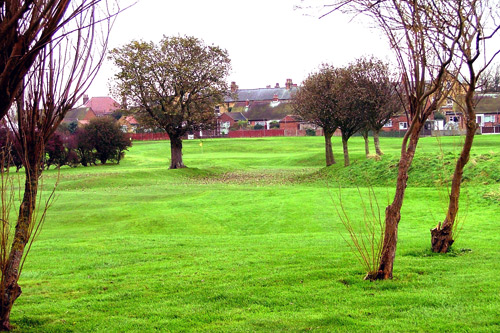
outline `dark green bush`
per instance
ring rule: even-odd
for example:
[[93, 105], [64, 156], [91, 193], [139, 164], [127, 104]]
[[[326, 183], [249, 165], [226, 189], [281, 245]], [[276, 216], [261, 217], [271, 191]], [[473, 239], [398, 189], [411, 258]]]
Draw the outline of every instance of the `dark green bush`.
[[316, 136], [316, 131], [313, 129], [306, 129], [306, 135], [309, 136]]

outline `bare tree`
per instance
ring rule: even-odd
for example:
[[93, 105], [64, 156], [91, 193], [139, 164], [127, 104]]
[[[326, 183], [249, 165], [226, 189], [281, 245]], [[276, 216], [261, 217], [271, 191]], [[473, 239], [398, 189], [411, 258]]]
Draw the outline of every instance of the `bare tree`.
[[169, 134], [171, 148], [171, 158], [170, 169], [185, 168], [182, 157], [182, 136], [189, 132], [210, 128], [215, 121], [215, 106], [223, 101], [224, 96], [228, 90], [226, 79], [230, 69], [230, 60], [226, 51], [216, 46], [206, 46], [202, 40], [193, 37], [164, 37], [161, 42], [157, 45], [140, 41], [134, 41], [120, 48], [114, 49], [111, 56], [120, 71], [116, 76], [116, 88], [118, 95], [128, 98], [127, 104], [136, 108], [137, 112], [145, 113], [160, 127]]
[[[449, 195], [449, 201], [448, 210], [444, 221], [431, 230], [431, 243], [433, 252], [446, 253], [454, 242], [455, 221], [459, 210], [459, 202], [463, 171], [469, 159], [474, 138], [478, 125], [476, 121], [476, 104], [478, 100], [475, 94], [478, 86], [488, 67], [500, 52], [497, 35], [500, 28], [499, 22], [500, 18], [498, 2], [483, 0], [454, 0], [448, 2], [448, 10], [450, 14], [444, 18], [454, 20], [450, 23], [459, 26], [463, 26], [458, 44], [457, 61], [464, 66], [463, 71], [463, 80], [456, 80], [465, 94], [463, 100], [458, 103], [466, 120], [466, 134], [461, 153], [456, 163]], [[492, 46], [493, 50], [487, 48]]]
[[6, 115], [23, 84], [23, 80], [36, 60], [38, 55], [53, 39], [56, 34], [58, 39], [63, 35], [58, 33], [61, 28], [103, 0], [82, 0], [78, 1], [64, 0], [2, 0], [0, 4], [0, 35], [2, 39], [0, 43], [0, 119]]
[[[38, 220], [36, 212], [40, 207], [40, 192], [39, 183], [43, 169], [44, 147], [66, 114], [82, 96], [91, 83], [102, 63], [107, 43], [108, 33], [112, 22], [109, 19], [108, 7], [86, 6], [84, 11], [79, 5], [69, 6], [70, 12], [78, 15], [71, 14], [71, 19], [54, 35], [54, 39], [39, 50], [32, 66], [33, 70], [26, 75], [25, 82], [16, 97], [16, 117], [7, 116], [10, 127], [14, 129], [15, 139], [19, 145], [25, 173], [25, 183], [14, 232], [10, 234], [9, 221], [3, 221], [3, 240], [1, 249], [0, 316], [0, 330], [9, 330], [11, 309], [15, 301], [22, 293], [18, 282], [27, 253], [45, 215], [45, 210], [42, 209], [42, 218]], [[99, 25], [102, 30], [98, 29], [96, 25], [99, 21], [104, 24]]]
[[341, 81], [341, 70], [329, 65], [323, 64], [320, 68], [318, 72], [310, 74], [304, 81], [293, 97], [293, 104], [294, 112], [305, 120], [323, 128], [325, 143], [326, 167], [336, 163], [333, 154], [331, 138], [338, 127], [337, 118], [340, 110], [339, 99], [339, 91], [341, 88], [340, 79]]
[[341, 10], [357, 14], [361, 13], [369, 15], [382, 30], [388, 39], [393, 50], [401, 72], [401, 88], [400, 95], [410, 123], [402, 142], [395, 195], [393, 201], [385, 210], [385, 225], [384, 238], [379, 269], [374, 279], [388, 279], [392, 278], [397, 241], [398, 227], [401, 217], [401, 211], [408, 179], [408, 172], [413, 160], [419, 139], [421, 130], [428, 118], [437, 108], [448, 95], [443, 83], [449, 76], [457, 42], [461, 34], [462, 27], [449, 24], [446, 20], [439, 20], [444, 16], [434, 14], [441, 11], [446, 2], [402, 0], [383, 0], [374, 2], [366, 0], [343, 0], [335, 2], [330, 12]]

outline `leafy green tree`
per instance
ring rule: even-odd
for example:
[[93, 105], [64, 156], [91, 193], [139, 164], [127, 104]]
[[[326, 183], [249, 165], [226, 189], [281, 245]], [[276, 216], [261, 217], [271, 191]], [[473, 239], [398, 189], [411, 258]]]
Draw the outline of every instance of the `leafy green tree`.
[[325, 143], [326, 167], [336, 163], [334, 157], [332, 147], [331, 138], [338, 127], [337, 115], [340, 111], [339, 98], [339, 92], [341, 88], [341, 73], [340, 69], [324, 64], [318, 72], [310, 74], [304, 81], [301, 87], [293, 96], [293, 107], [296, 114], [301, 116], [305, 120], [315, 124], [323, 128]]
[[270, 124], [270, 128], [273, 129], [279, 129], [280, 127], [279, 121], [272, 121]]
[[203, 41], [194, 37], [165, 37], [157, 44], [140, 41], [133, 41], [123, 47], [114, 49], [111, 53], [111, 57], [120, 71], [115, 77], [115, 86], [118, 96], [126, 96], [128, 105], [133, 105], [132, 111], [140, 113], [146, 113], [154, 122], [158, 126], [164, 129], [170, 138], [171, 158], [170, 169], [185, 168], [182, 157], [182, 137], [187, 133], [211, 128], [215, 123], [215, 116], [214, 107], [223, 101], [224, 96], [228, 90], [226, 79], [230, 69], [230, 60], [226, 51], [216, 46], [205, 45]]
[[351, 66], [355, 68], [359, 76], [360, 88], [363, 92], [364, 103], [363, 104], [364, 109], [363, 116], [366, 121], [366, 125], [362, 131], [363, 136], [365, 140], [366, 153], [369, 154], [368, 145], [368, 139], [367, 135], [369, 130], [373, 130], [373, 137], [376, 153], [379, 156], [383, 154], [380, 148], [379, 133], [385, 124], [395, 115], [403, 110], [400, 98], [397, 93], [397, 89], [398, 85], [390, 69], [389, 64], [373, 57], [363, 57], [355, 61]]

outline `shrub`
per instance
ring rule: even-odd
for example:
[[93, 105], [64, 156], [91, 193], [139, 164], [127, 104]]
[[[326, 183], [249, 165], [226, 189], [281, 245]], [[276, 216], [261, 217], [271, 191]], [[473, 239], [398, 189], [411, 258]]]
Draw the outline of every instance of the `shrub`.
[[253, 129], [256, 130], [260, 130], [264, 128], [264, 126], [260, 124], [255, 124], [257, 125], [254, 125]]
[[308, 128], [307, 130], [306, 128], [306, 135], [309, 136], [316, 136], [316, 131], [313, 129]]
[[279, 129], [280, 127], [280, 125], [278, 121], [272, 121], [270, 124], [270, 129]]
[[93, 141], [88, 135], [86, 130], [83, 128], [77, 130], [75, 134], [75, 141], [74, 146], [77, 152], [78, 157], [80, 162], [83, 166], [87, 166], [92, 164], [96, 164], [96, 159], [94, 151], [94, 146]]
[[131, 142], [121, 130], [119, 124], [111, 117], [93, 118], [89, 124], [84, 127], [82, 134], [78, 136], [78, 144], [81, 155], [88, 159], [88, 163], [95, 163], [95, 158], [99, 159], [102, 164], [104, 164], [108, 161], [115, 161], [119, 163], [125, 152], [131, 145]]

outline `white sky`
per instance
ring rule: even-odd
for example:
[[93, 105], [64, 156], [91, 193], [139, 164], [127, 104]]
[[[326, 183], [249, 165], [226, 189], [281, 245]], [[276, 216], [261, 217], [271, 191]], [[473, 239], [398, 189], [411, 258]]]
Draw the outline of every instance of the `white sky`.
[[[300, 0], [257, 0], [247, 1], [223, 0], [139, 0], [137, 4], [119, 15], [110, 37], [110, 49], [124, 45], [134, 39], [157, 42], [164, 36], [190, 35], [204, 40], [206, 44], [213, 44], [227, 50], [232, 62], [232, 71], [227, 82], [236, 81], [240, 88], [260, 88], [278, 83], [283, 87], [287, 78], [291, 78], [293, 82], [299, 84], [322, 63], [326, 62], [334, 65], [341, 66], [363, 55], [374, 55], [385, 60], [391, 55], [385, 40], [378, 33], [362, 22], [363, 16], [353, 22], [346, 16], [334, 14], [318, 20], [318, 10], [294, 10], [294, 6], [302, 4]], [[90, 97], [110, 95], [109, 85], [116, 70], [108, 59], [88, 92]]]

